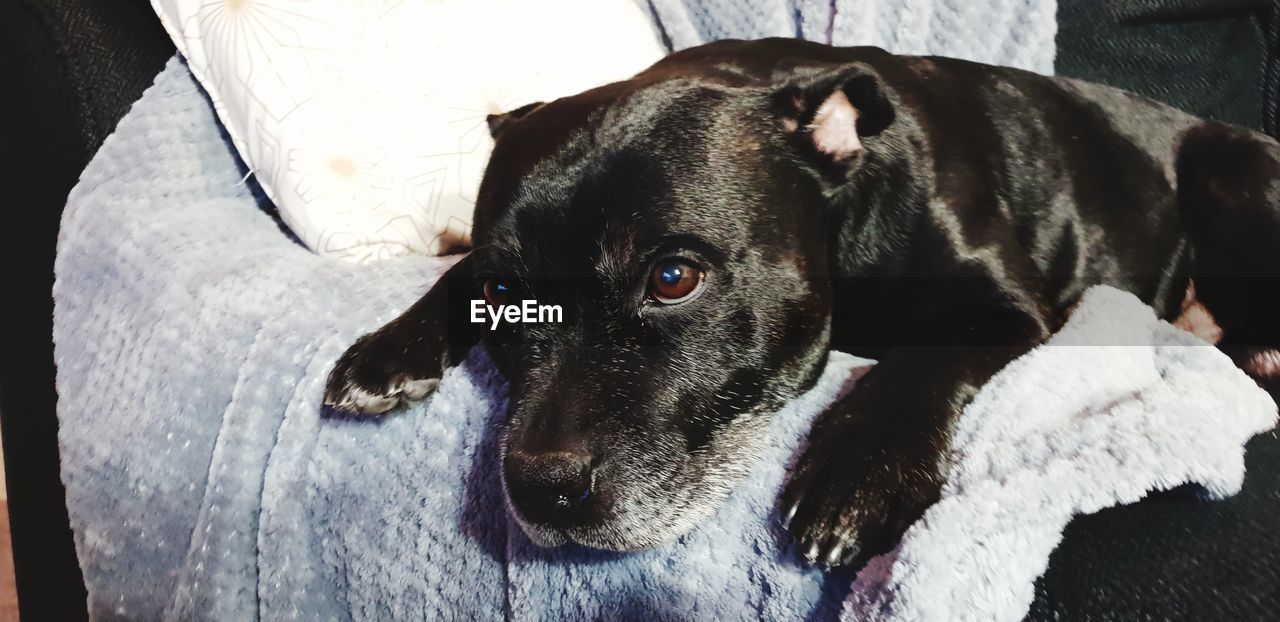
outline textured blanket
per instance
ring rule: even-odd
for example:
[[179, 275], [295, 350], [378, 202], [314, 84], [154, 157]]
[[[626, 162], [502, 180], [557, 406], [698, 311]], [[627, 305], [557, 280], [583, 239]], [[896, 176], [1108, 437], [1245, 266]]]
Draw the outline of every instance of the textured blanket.
[[201, 94], [180, 62], [174, 61], [110, 138], [70, 198], [61, 230], [57, 263], [55, 334], [64, 483], [92, 612], [97, 619], [566, 619], [634, 617], [640, 619], [955, 619], [1017, 619], [1031, 599], [1031, 586], [1070, 515], [1136, 499], [1146, 491], [1195, 481], [1213, 495], [1231, 494], [1240, 485], [1242, 441], [1274, 423], [1275, 405], [1221, 355], [1162, 324], [1126, 293], [1095, 291], [1054, 344], [1094, 344], [1090, 347], [1043, 347], [1012, 365], [984, 389], [957, 427], [956, 470], [940, 503], [909, 531], [901, 546], [857, 575], [804, 568], [782, 547], [771, 505], [810, 419], [842, 391], [856, 390], [857, 369], [870, 362], [835, 355], [817, 386], [775, 416], [774, 443], [751, 476], [707, 524], [667, 547], [635, 554], [535, 548], [507, 520], [496, 477], [494, 441], [502, 410], [502, 383], [479, 351], [448, 375], [431, 401], [379, 422], [320, 416], [322, 383], [334, 360], [354, 338], [393, 317], [422, 293], [451, 260], [408, 258], [362, 267], [317, 257], [291, 241], [262, 209]]

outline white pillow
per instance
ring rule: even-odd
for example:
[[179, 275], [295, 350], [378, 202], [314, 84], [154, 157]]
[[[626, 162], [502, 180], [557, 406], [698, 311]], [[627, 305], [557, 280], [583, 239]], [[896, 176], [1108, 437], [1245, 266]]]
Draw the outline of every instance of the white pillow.
[[485, 116], [537, 101], [554, 99], [635, 74], [665, 54], [648, 14], [631, 0], [154, 0], [153, 6], [198, 80], [204, 85], [239, 152], [297, 237], [318, 253], [362, 262], [404, 253], [440, 254], [468, 243], [475, 195], [491, 146]]

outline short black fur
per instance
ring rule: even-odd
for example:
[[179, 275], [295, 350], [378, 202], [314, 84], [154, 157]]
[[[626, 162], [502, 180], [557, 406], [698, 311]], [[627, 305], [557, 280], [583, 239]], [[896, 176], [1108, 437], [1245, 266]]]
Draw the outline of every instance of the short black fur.
[[[886, 549], [939, 495], [951, 422], [991, 375], [1059, 328], [1086, 288], [1103, 283], [1131, 291], [1173, 320], [1195, 294], [1224, 330], [1223, 345], [1242, 363], [1277, 344], [1277, 273], [1280, 269], [1280, 146], [1260, 134], [1194, 117], [1115, 89], [950, 59], [896, 56], [874, 48], [835, 48], [793, 40], [722, 41], [676, 53], [632, 79], [489, 120], [498, 140], [477, 201], [473, 251], [406, 315], [355, 344], [334, 369], [325, 400], [342, 409], [375, 412], [424, 395], [469, 346], [482, 341], [513, 386], [502, 446], [504, 477], [514, 513], [531, 537], [548, 545], [568, 541], [612, 549], [634, 549], [670, 540], [710, 514], [751, 465], [774, 409], [812, 384], [832, 348], [879, 359], [856, 391], [819, 417], [778, 508], [809, 562], [844, 565]], [[564, 307], [563, 323], [506, 325], [494, 332], [462, 321], [490, 277], [506, 278], [524, 296]], [[812, 127], [823, 103], [838, 90], [857, 111], [857, 152], [836, 158], [816, 141]], [[646, 289], [655, 264], [670, 257], [690, 262], [706, 273], [701, 295], [682, 305], [655, 304]]]

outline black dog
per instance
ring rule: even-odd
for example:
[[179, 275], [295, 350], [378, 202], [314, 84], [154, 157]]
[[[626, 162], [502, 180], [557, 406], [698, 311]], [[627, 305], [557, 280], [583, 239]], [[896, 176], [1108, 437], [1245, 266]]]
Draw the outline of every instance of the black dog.
[[[403, 316], [352, 345], [332, 373], [325, 401], [340, 409], [377, 413], [426, 395], [446, 369], [480, 340], [512, 384], [502, 459], [510, 504], [527, 533], [542, 543], [574, 542], [611, 549], [635, 549], [669, 540], [708, 516], [753, 463], [773, 410], [811, 385], [832, 348], [879, 359], [851, 399], [840, 401], [819, 419], [786, 489], [779, 511], [811, 563], [843, 564], [884, 549], [938, 496], [951, 421], [989, 376], [1056, 330], [1086, 287], [1104, 283], [1133, 292], [1160, 312], [1215, 340], [1258, 378], [1276, 370], [1276, 274], [1280, 269], [1280, 144], [1254, 132], [1196, 118], [1150, 101], [1105, 87], [950, 59], [895, 56], [874, 48], [835, 48], [793, 40], [715, 43], [674, 54], [632, 79], [489, 119], [497, 143], [477, 200], [473, 251]], [[472, 299], [498, 306], [531, 299], [563, 307], [560, 323], [471, 323]]]

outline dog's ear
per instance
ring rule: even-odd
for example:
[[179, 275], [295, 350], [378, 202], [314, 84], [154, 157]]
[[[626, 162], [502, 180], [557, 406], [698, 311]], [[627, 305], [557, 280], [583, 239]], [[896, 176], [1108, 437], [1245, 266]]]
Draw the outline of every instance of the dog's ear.
[[505, 113], [493, 114], [488, 115], [486, 119], [489, 129], [492, 138], [496, 140], [504, 129], [511, 122], [525, 116], [543, 105], [543, 102], [535, 102], [520, 107]]
[[895, 116], [894, 106], [879, 76], [867, 64], [856, 63], [836, 69], [798, 78], [787, 83], [774, 93], [774, 104], [786, 130], [794, 133], [819, 154], [836, 164], [848, 163], [863, 147], [862, 138], [879, 134], [893, 123]]

